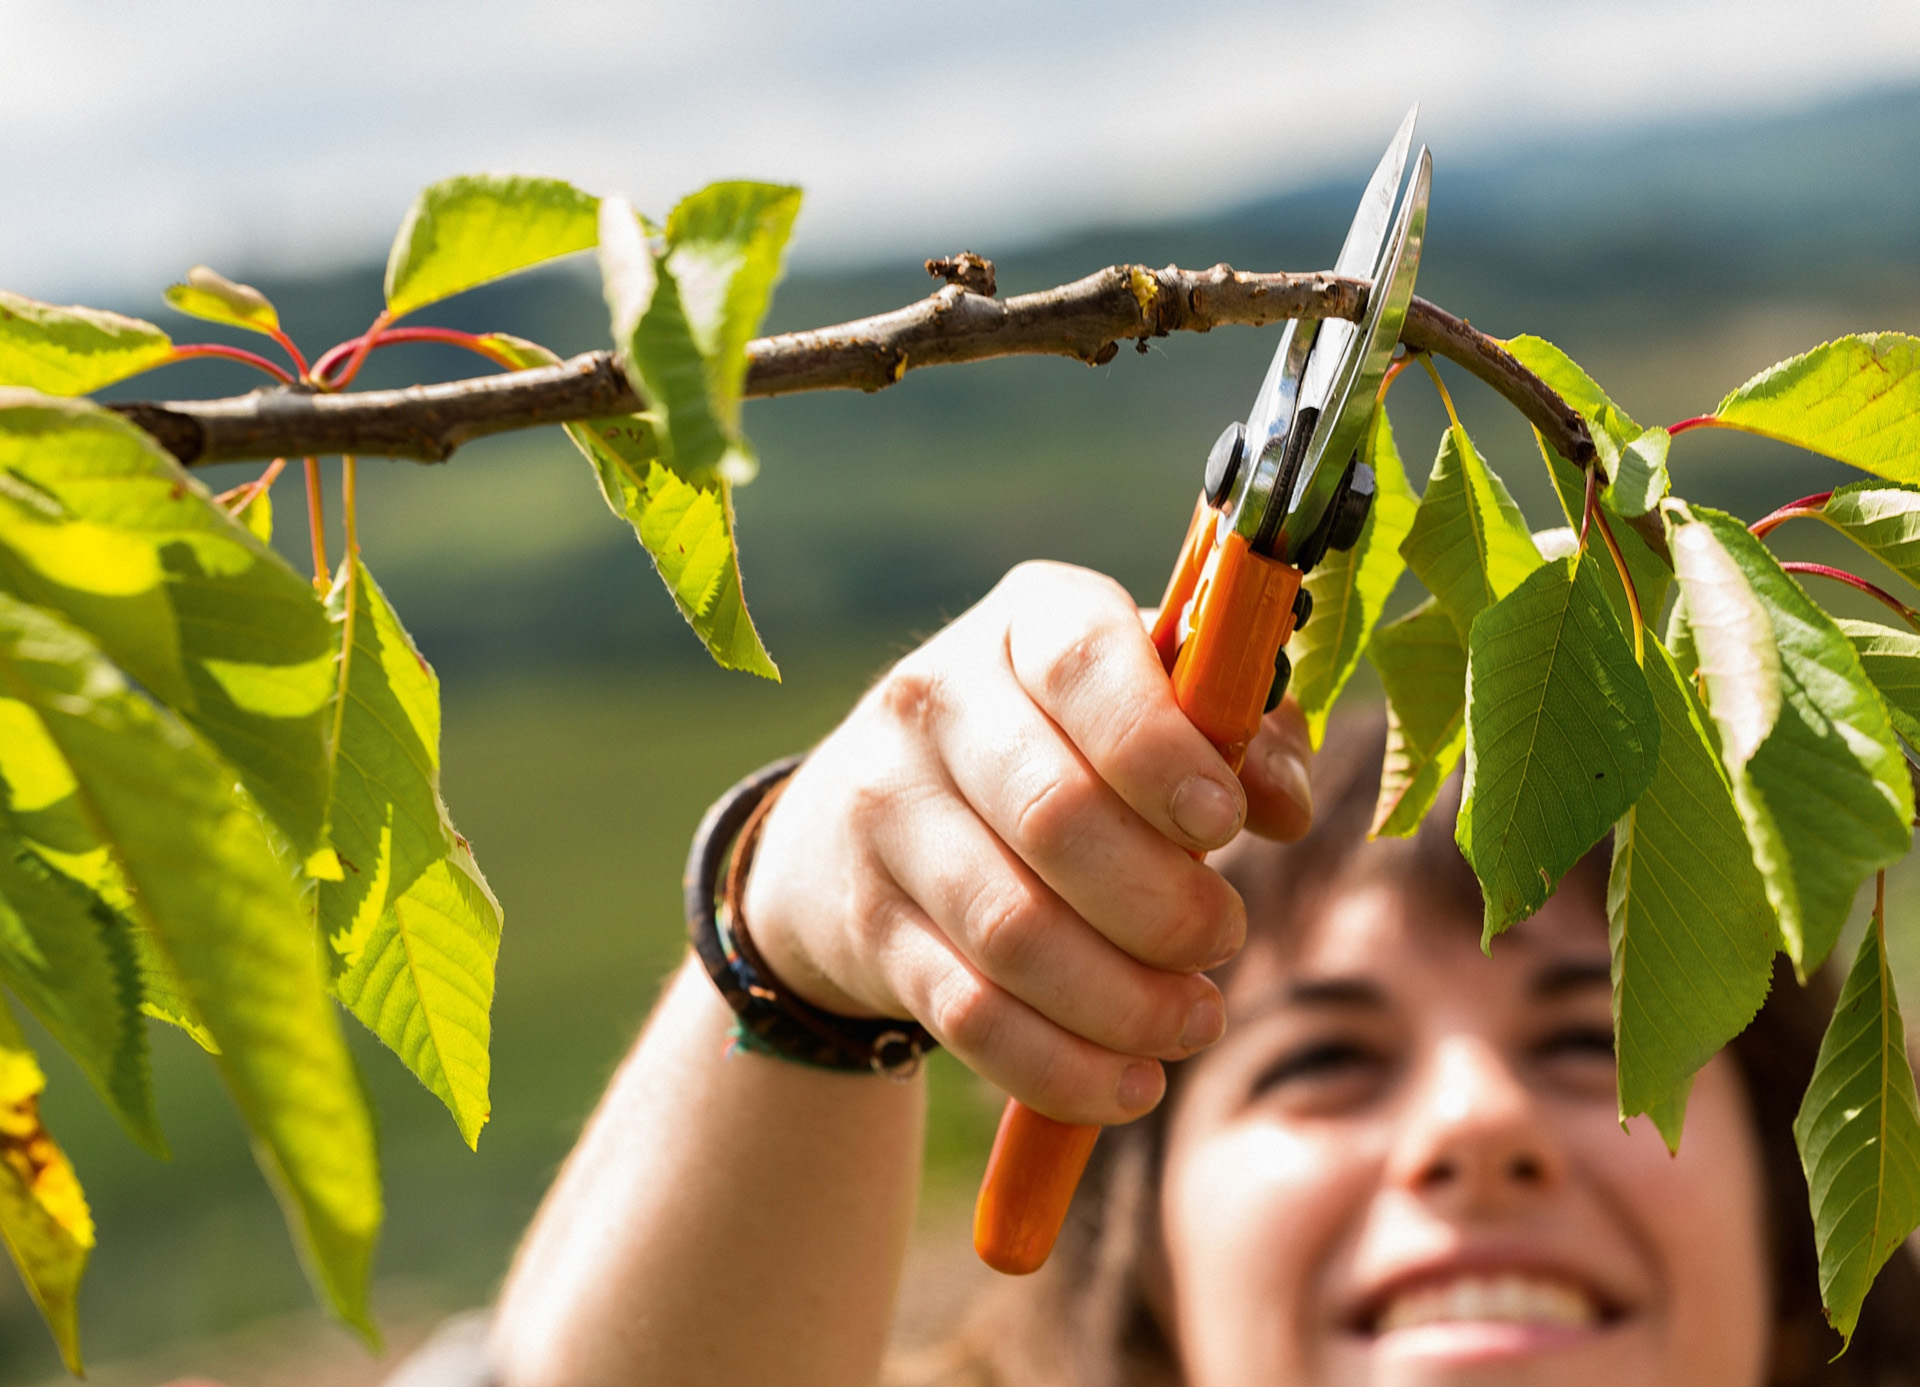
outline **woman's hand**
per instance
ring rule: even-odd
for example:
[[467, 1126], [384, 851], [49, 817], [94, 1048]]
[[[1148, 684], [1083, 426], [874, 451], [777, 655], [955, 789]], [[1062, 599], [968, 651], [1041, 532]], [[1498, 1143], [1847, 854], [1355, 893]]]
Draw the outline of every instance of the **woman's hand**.
[[1222, 846], [1244, 826], [1269, 837], [1297, 838], [1311, 819], [1305, 722], [1291, 698], [1265, 720], [1239, 779], [1181, 712], [1132, 599], [1114, 580], [1063, 564], [1033, 563], [1016, 568], [980, 603], [892, 669], [803, 765], [768, 818], [745, 893], [743, 913], [769, 965], [800, 996], [840, 1014], [915, 1016], [965, 1063], [1028, 1105], [1062, 1120], [1113, 1125], [1151, 1110], [1165, 1089], [1160, 1060], [1183, 1057], [1218, 1040], [1225, 1022], [1219, 990], [1202, 972], [1230, 959], [1245, 938], [1245, 912], [1235, 890], [1188, 851]]

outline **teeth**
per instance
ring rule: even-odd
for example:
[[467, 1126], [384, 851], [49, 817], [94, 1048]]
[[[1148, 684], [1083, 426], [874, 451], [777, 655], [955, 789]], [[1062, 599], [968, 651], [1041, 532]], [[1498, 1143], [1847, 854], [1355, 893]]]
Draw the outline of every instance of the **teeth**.
[[1591, 1326], [1598, 1318], [1597, 1308], [1586, 1294], [1562, 1282], [1513, 1272], [1490, 1276], [1464, 1276], [1403, 1291], [1390, 1302], [1378, 1321], [1378, 1332], [1385, 1333], [1437, 1323], [1476, 1322], [1534, 1323], [1575, 1327]]

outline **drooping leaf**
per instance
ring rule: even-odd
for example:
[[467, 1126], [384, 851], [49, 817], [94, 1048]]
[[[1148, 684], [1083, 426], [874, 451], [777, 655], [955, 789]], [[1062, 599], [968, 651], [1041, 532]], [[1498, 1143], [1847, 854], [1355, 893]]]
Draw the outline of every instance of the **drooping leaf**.
[[93, 1220], [71, 1163], [44, 1126], [38, 1104], [46, 1082], [36, 1058], [4, 1004], [0, 1002], [0, 1234], [28, 1290], [54, 1338], [69, 1372], [83, 1374], [78, 1325], [78, 1291], [95, 1238]]
[[468, 1145], [473, 1148], [489, 1115], [489, 1016], [502, 920], [500, 908], [463, 843], [458, 843], [389, 904], [364, 937], [356, 938], [335, 986], [337, 995], [447, 1105]]
[[174, 1026], [184, 1032], [209, 1054], [219, 1055], [220, 1047], [195, 1010], [171, 963], [154, 943], [150, 931], [136, 923], [132, 935], [139, 971], [142, 1012], [148, 1016]]
[[394, 318], [498, 278], [563, 255], [594, 247], [599, 200], [562, 180], [499, 174], [455, 176], [422, 189], [404, 220], [390, 252], [385, 283], [387, 310]]
[[1621, 1120], [1642, 1112], [1652, 1115], [1671, 1149], [1678, 1150], [1687, 1092], [1696, 1071], [1750, 1022], [1767, 996], [1779, 933], [1700, 703], [1661, 644], [1648, 641], [1646, 675], [1659, 723], [1659, 760], [1651, 784], [1616, 826], [1608, 893], [1619, 1104]]
[[1380, 792], [1370, 835], [1409, 836], [1417, 829], [1464, 749], [1467, 650], [1452, 619], [1431, 596], [1407, 615], [1377, 628], [1366, 652], [1381, 677], [1387, 698], [1388, 736]]
[[323, 982], [313, 939], [294, 891], [292, 867], [278, 856], [253, 808], [235, 792], [233, 772], [178, 722], [134, 692], [85, 636], [51, 614], [0, 594], [0, 695], [29, 709], [75, 783], [85, 825], [126, 876], [131, 902], [220, 1051], [218, 1063], [322, 1289], [342, 1318], [371, 1336], [365, 1297], [382, 1204], [372, 1119]]
[[106, 311], [74, 306], [60, 307], [0, 290], [0, 387], [22, 387], [58, 396], [84, 395], [167, 362], [174, 346], [166, 334], [152, 324]]
[[180, 312], [198, 318], [272, 336], [280, 327], [277, 309], [257, 288], [230, 280], [205, 265], [196, 265], [188, 273], [185, 282], [171, 285], [164, 295], [168, 304]]
[[[684, 481], [658, 461], [657, 434], [649, 414], [591, 420], [566, 426], [569, 437], [593, 465], [608, 508], [631, 524], [682, 614], [719, 665], [779, 680], [779, 671], [761, 642], [745, 604], [733, 527], [731, 485], [723, 476], [698, 487]], [[499, 350], [512, 353], [527, 366], [549, 364], [558, 358], [535, 345], [497, 333], [486, 339]]]
[[1676, 567], [1725, 764], [1755, 862], [1762, 871], [1788, 954], [1803, 978], [1830, 952], [1862, 881], [1905, 853], [1911, 841], [1913, 790], [1888, 715], [1848, 637], [1779, 566], [1767, 548], [1730, 515], [1670, 500], [1665, 503]]
[[1920, 1106], [1906, 1052], [1903, 1023], [1884, 947], [1884, 921], [1879, 911], [1866, 932], [1827, 1031], [1794, 1128], [1809, 1189], [1819, 1255], [1821, 1291], [1829, 1322], [1850, 1342], [1865, 1295], [1879, 1269], [1920, 1222]]
[[1713, 413], [1719, 424], [1790, 443], [1897, 482], [1920, 482], [1920, 338], [1896, 331], [1845, 336], [1766, 369], [1729, 394]]
[[1522, 335], [1502, 344], [1521, 362], [1550, 385], [1587, 422], [1607, 483], [1603, 494], [1615, 513], [1625, 518], [1642, 515], [1657, 505], [1670, 489], [1666, 461], [1670, 438], [1664, 428], [1643, 429], [1615, 404], [1591, 377], [1558, 347], [1536, 336]]
[[1835, 622], [1855, 647], [1867, 675], [1884, 700], [1895, 729], [1911, 746], [1920, 747], [1920, 635], [1867, 622], [1839, 619]]
[[88, 630], [119, 665], [201, 732], [230, 760], [253, 796], [303, 857], [321, 847], [327, 800], [325, 745], [335, 655], [324, 608], [312, 590], [277, 554], [215, 504], [202, 486], [145, 435], [108, 410], [22, 392], [0, 392], [0, 588], [63, 613]]
[[1659, 722], [1646, 681], [1608, 603], [1594, 555], [1544, 564], [1474, 621], [1468, 645], [1466, 770], [1456, 840], [1481, 882], [1485, 903], [1485, 941], [1534, 912], [1553, 893], [1561, 876], [1635, 803], [1652, 779], [1658, 758]]
[[501, 922], [499, 908], [449, 821], [439, 791], [439, 683], [363, 563], [351, 555], [330, 601], [343, 641], [332, 834], [343, 878], [316, 884], [319, 925], [331, 948], [335, 994], [448, 1106], [470, 1147], [489, 1114], [489, 1016]]
[[92, 889], [56, 871], [15, 837], [0, 813], [0, 977], [73, 1058], [134, 1139], [154, 1155], [166, 1156], [166, 1144], [154, 1105], [143, 1015], [140, 1009], [140, 979], [130, 923]]
[[243, 527], [264, 545], [271, 545], [273, 526], [271, 490], [264, 488], [254, 493], [237, 511], [230, 512]]
[[1480, 612], [1509, 593], [1542, 562], [1524, 518], [1500, 479], [1486, 466], [1463, 429], [1454, 426], [1444, 433], [1429, 482], [1401, 550], [1410, 568], [1453, 619], [1463, 640]]
[[1350, 550], [1329, 552], [1304, 580], [1313, 604], [1311, 617], [1290, 642], [1294, 672], [1291, 687], [1305, 713], [1313, 746], [1320, 745], [1331, 709], [1355, 668], [1405, 564], [1398, 549], [1410, 529], [1419, 501], [1407, 481], [1384, 405], [1374, 409], [1361, 459], [1374, 469], [1377, 493], [1358, 542]]
[[1920, 488], [1865, 480], [1836, 489], [1815, 514], [1911, 582], [1920, 582]]

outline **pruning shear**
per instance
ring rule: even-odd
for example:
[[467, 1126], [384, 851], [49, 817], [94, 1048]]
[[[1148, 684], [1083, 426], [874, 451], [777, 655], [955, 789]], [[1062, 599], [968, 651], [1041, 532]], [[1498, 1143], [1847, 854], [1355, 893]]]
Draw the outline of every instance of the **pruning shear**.
[[[1423, 145], [1406, 179], [1418, 107], [1407, 115], [1370, 180], [1335, 265], [1335, 274], [1369, 278], [1372, 285], [1361, 320], [1289, 320], [1246, 422], [1229, 423], [1208, 454], [1202, 490], [1151, 634], [1181, 708], [1237, 772], [1265, 713], [1279, 704], [1292, 670], [1284, 645], [1312, 610], [1302, 579], [1329, 550], [1349, 550], [1360, 538], [1375, 492], [1374, 473], [1356, 457], [1410, 304], [1424, 236], [1430, 186], [1431, 157]], [[1058, 1122], [1010, 1099], [1002, 1118], [976, 1206], [974, 1237], [979, 1257], [1003, 1273], [1028, 1274], [1046, 1262], [1100, 1129]]]

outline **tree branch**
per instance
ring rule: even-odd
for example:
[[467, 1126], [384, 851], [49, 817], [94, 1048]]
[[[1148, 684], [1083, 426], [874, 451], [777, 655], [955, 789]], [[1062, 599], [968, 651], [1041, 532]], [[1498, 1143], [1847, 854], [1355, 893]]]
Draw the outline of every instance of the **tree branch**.
[[[1244, 273], [1221, 264], [1203, 273], [1118, 264], [1067, 285], [1002, 301], [952, 283], [913, 305], [862, 320], [752, 341], [745, 391], [750, 398], [826, 389], [878, 390], [923, 367], [1026, 354], [1065, 355], [1096, 365], [1111, 361], [1123, 339], [1139, 342], [1176, 331], [1206, 331], [1225, 324], [1265, 325], [1291, 318], [1359, 318], [1365, 306], [1368, 282], [1321, 273]], [[148, 431], [186, 465], [343, 452], [442, 462], [466, 441], [494, 433], [632, 412], [644, 408], [612, 353], [595, 351], [546, 368], [400, 390], [331, 394], [281, 388], [217, 400], [126, 403], [111, 406]], [[1469, 323], [1416, 297], [1401, 336], [1406, 345], [1452, 359], [1508, 399], [1564, 457], [1586, 466], [1595, 455], [1585, 423], [1551, 388]]]

